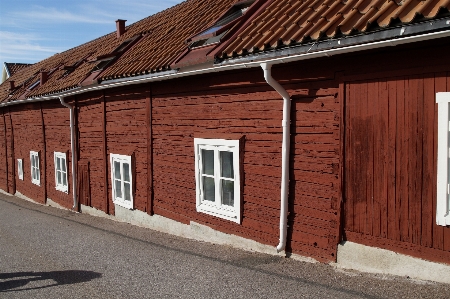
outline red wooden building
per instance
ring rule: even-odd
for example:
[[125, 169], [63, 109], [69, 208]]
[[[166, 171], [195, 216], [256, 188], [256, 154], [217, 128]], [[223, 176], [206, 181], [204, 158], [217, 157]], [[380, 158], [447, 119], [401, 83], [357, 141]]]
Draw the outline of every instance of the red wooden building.
[[11, 76], [0, 88], [0, 188], [11, 194], [20, 194], [41, 203], [54, 202], [64, 207], [84, 212], [109, 214], [131, 222], [153, 223], [155, 228], [174, 225], [171, 232], [194, 227], [233, 236], [233, 244], [250, 240], [257, 251], [276, 246], [278, 250], [326, 262], [335, 261], [345, 242], [384, 249], [438, 263], [450, 264], [450, 243], [448, 185], [448, 135], [450, 88], [450, 22], [448, 1], [350, 1], [344, 2], [271, 0], [239, 1], [188, 1], [128, 26], [118, 19], [115, 32], [32, 65]]

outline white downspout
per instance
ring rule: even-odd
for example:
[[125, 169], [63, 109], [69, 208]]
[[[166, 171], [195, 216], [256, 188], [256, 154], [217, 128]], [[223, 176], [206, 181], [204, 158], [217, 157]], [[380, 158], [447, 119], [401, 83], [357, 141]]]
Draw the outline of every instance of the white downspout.
[[280, 242], [276, 248], [278, 253], [284, 250], [286, 245], [287, 231], [288, 198], [289, 186], [289, 169], [290, 135], [290, 120], [291, 100], [288, 93], [271, 75], [271, 64], [265, 63], [261, 63], [261, 67], [264, 72], [264, 77], [267, 83], [277, 91], [283, 97], [283, 116], [282, 125], [283, 129], [282, 150], [282, 168], [281, 191], [280, 229]]
[[64, 101], [64, 97], [59, 97], [61, 104], [66, 107], [70, 109], [70, 121], [71, 143], [71, 155], [72, 177], [73, 201], [73, 205], [72, 209], [76, 209], [78, 205], [77, 198], [77, 189], [76, 184], [77, 180], [76, 171], [76, 159], [77, 159], [75, 146], [74, 117], [74, 107], [65, 102]]

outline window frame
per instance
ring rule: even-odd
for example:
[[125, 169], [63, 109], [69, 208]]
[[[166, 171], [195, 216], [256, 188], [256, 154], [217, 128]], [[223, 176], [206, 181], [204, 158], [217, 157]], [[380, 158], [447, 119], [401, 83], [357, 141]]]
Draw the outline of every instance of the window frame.
[[[32, 183], [36, 185], [40, 186], [40, 176], [41, 178], [40, 169], [40, 157], [39, 152], [35, 151], [30, 151], [30, 161], [31, 179]], [[33, 177], [34, 172], [38, 174], [37, 177]], [[33, 161], [33, 157], [35, 157], [34, 159], [34, 163]], [[35, 170], [33, 172], [33, 166]], [[36, 160], [37, 158], [37, 162], [36, 164]]]
[[[196, 201], [196, 208], [197, 212], [201, 212], [207, 214], [235, 222], [239, 224], [241, 223], [241, 172], [242, 167], [240, 157], [240, 140], [214, 139], [194, 138], [195, 158]], [[214, 172], [215, 202], [204, 200], [203, 183], [202, 177], [205, 176], [209, 177], [210, 176], [202, 173], [203, 163], [202, 150], [214, 150]], [[233, 152], [233, 167], [234, 175], [233, 180], [220, 176], [221, 169], [220, 152]], [[221, 191], [221, 182], [224, 180], [230, 180], [234, 181], [234, 205], [232, 206], [222, 204]]]
[[[132, 163], [132, 156], [123, 155], [117, 154], [112, 154], [111, 152], [110, 157], [111, 178], [112, 198], [114, 203], [120, 206], [131, 210], [134, 206], [134, 184], [133, 169], [134, 165]], [[115, 179], [115, 166], [114, 162], [120, 162], [120, 171], [121, 179], [120, 177], [122, 197], [116, 196]], [[129, 182], [130, 186], [130, 201], [125, 200], [124, 195], [124, 184]], [[124, 179], [123, 164], [125, 163], [129, 164], [129, 175], [130, 181], [126, 182]]]
[[[67, 154], [62, 152], [54, 152], [54, 157], [55, 177], [55, 189], [63, 192], [68, 193], [68, 175], [67, 158]], [[65, 165], [65, 172], [61, 170], [58, 171], [61, 173], [61, 179], [62, 181], [59, 185], [58, 180], [58, 179], [57, 159], [61, 159], [61, 165]], [[66, 185], [63, 184], [64, 180], [62, 179], [64, 174]]]
[[23, 169], [23, 159], [17, 159], [18, 175], [19, 180], [24, 180]]
[[445, 226], [450, 225], [450, 199], [449, 192], [450, 176], [449, 172], [450, 154], [450, 123], [450, 92], [438, 92], [436, 95], [436, 102], [438, 105], [438, 131], [437, 154], [437, 194], [436, 217], [436, 224], [438, 225]]

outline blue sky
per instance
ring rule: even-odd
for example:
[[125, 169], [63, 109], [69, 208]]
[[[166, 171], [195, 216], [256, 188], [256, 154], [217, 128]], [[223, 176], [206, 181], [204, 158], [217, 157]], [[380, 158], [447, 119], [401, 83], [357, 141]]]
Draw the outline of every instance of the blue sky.
[[115, 30], [115, 19], [127, 19], [127, 25], [182, 2], [182, 0], [67, 0], [16, 0], [12, 1], [0, 0], [0, 63], [9, 62], [35, 63], [56, 53], [61, 52], [99, 37]]

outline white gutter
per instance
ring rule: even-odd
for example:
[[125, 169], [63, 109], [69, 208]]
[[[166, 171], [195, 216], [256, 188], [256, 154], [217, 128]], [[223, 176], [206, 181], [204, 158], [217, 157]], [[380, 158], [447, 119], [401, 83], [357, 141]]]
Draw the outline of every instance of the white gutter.
[[277, 91], [283, 97], [283, 116], [282, 125], [283, 129], [282, 148], [282, 168], [281, 191], [280, 225], [280, 241], [276, 248], [278, 253], [279, 252], [285, 249], [287, 234], [288, 199], [289, 185], [289, 164], [290, 142], [290, 123], [291, 101], [290, 95], [288, 93], [271, 75], [271, 70], [272, 64], [266, 63], [261, 63], [261, 67], [264, 72], [264, 77], [267, 83]]
[[77, 158], [75, 144], [75, 140], [74, 113], [74, 107], [70, 105], [64, 101], [64, 97], [60, 96], [59, 98], [62, 105], [70, 109], [70, 122], [71, 144], [71, 158], [72, 174], [72, 178], [73, 200], [73, 205], [72, 209], [77, 209], [78, 204], [77, 197], [77, 187], [76, 162]]

